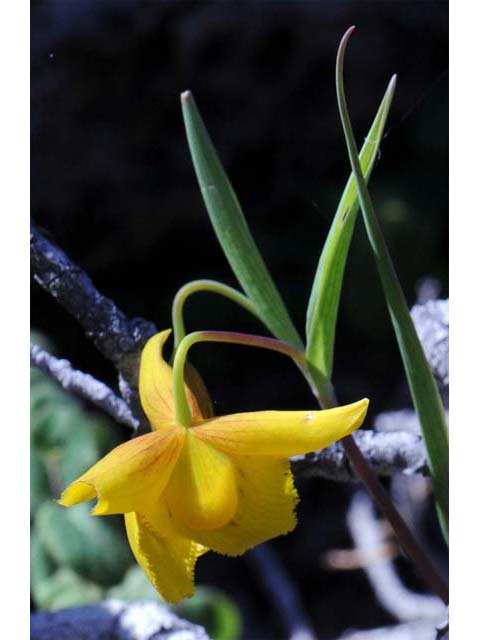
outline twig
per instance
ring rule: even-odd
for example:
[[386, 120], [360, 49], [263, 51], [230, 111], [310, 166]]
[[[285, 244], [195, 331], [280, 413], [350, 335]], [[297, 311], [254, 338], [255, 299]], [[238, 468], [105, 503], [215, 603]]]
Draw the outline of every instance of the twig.
[[66, 390], [88, 400], [106, 412], [118, 422], [136, 430], [140, 422], [133, 415], [127, 403], [105, 384], [89, 374], [74, 369], [68, 360], [56, 358], [36, 344], [30, 344], [30, 363], [39, 369], [59, 384]]
[[361, 452], [352, 436], [348, 436], [342, 440], [343, 445], [355, 472], [365, 485], [376, 504], [391, 525], [400, 544], [415, 566], [417, 570], [431, 590], [439, 596], [446, 605], [448, 603], [449, 595], [448, 585], [412, 533], [377, 476]]
[[138, 373], [138, 355], [147, 339], [157, 331], [153, 323], [137, 318], [130, 321], [125, 314], [117, 308], [114, 302], [100, 293], [85, 272], [72, 262], [69, 258], [55, 243], [44, 236], [33, 221], [31, 227], [31, 266], [34, 279], [72, 315], [76, 318], [104, 356], [113, 363], [128, 383], [136, 386]]
[[[363, 455], [377, 474], [384, 476], [391, 476], [397, 473], [410, 474], [427, 472], [427, 461], [422, 439], [419, 435], [406, 432], [384, 433], [363, 430], [357, 432], [354, 438]], [[297, 475], [316, 476], [338, 481], [358, 481], [341, 443], [335, 443], [326, 449], [306, 455], [296, 456], [291, 459], [293, 472]]]
[[289, 640], [316, 640], [316, 636], [307, 619], [301, 603], [299, 593], [271, 547], [265, 544], [251, 550], [247, 556], [257, 573], [272, 604], [277, 611], [288, 633]]
[[415, 304], [411, 310], [411, 315], [427, 359], [439, 383], [444, 386], [449, 386], [449, 299], [442, 299], [440, 300], [431, 300], [424, 304]]
[[31, 229], [31, 268], [34, 279], [68, 311], [83, 326], [87, 335], [106, 358], [114, 364], [120, 375], [119, 388], [121, 394], [131, 408], [133, 414], [139, 418], [139, 427], [136, 434], [149, 431], [149, 425], [142, 411], [138, 395], [138, 381], [139, 361], [141, 350], [147, 339], [158, 331], [153, 323], [139, 318], [129, 319], [111, 300], [100, 293], [85, 272], [72, 262], [68, 256], [52, 241], [46, 238], [32, 220]]
[[[395, 570], [393, 562], [382, 557], [376, 562], [365, 565], [364, 569], [378, 601], [390, 614], [397, 618], [399, 622], [406, 622], [426, 618], [436, 619], [445, 614], [446, 610], [440, 599], [434, 596], [414, 593], [403, 586]], [[362, 491], [358, 491], [353, 496], [347, 516], [347, 523], [357, 550], [363, 555], [367, 555], [381, 548], [384, 543], [384, 537], [381, 524], [376, 520], [372, 503], [368, 495]]]

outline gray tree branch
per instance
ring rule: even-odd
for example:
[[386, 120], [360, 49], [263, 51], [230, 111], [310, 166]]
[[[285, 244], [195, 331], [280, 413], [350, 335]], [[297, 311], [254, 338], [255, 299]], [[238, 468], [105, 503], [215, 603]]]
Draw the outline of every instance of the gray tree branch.
[[31, 270], [35, 281], [59, 302], [82, 326], [88, 336], [104, 356], [113, 363], [120, 375], [119, 388], [121, 394], [139, 420], [140, 427], [136, 433], [146, 432], [149, 428], [140, 404], [138, 394], [138, 375], [140, 354], [144, 343], [158, 330], [153, 323], [140, 318], [128, 319], [126, 315], [118, 309], [114, 302], [99, 292], [85, 272], [72, 262], [62, 249], [44, 235], [32, 220], [30, 237], [31, 259]]
[[119, 372], [130, 385], [136, 385], [138, 374], [137, 362], [139, 354], [147, 339], [158, 331], [153, 323], [139, 318], [129, 320], [125, 314], [117, 308], [113, 301], [101, 294], [95, 287], [87, 274], [71, 261], [65, 253], [51, 240], [46, 238], [32, 221], [31, 228], [31, 267], [34, 280], [51, 295], [82, 325], [87, 335], [106, 358], [114, 364]]
[[49, 353], [36, 344], [30, 344], [30, 363], [39, 369], [59, 384], [64, 389], [90, 401], [103, 410], [117, 421], [135, 430], [138, 428], [139, 422], [133, 415], [128, 405], [122, 398], [118, 397], [112, 389], [89, 374], [74, 369], [69, 361], [65, 359], [59, 359]]
[[449, 386], [449, 300], [438, 299], [436, 300], [430, 300], [424, 304], [420, 304], [414, 305], [411, 311], [411, 315], [416, 329], [423, 347], [426, 357], [440, 385], [445, 386]]
[[[414, 434], [400, 431], [388, 433], [378, 433], [374, 431], [361, 430], [354, 434], [354, 439], [371, 466], [378, 475], [385, 476], [391, 476], [397, 473], [410, 474], [427, 472], [427, 462], [425, 450], [421, 436]], [[340, 481], [357, 481], [341, 443], [337, 442], [324, 450], [291, 458], [292, 468], [295, 474], [310, 477], [322, 477], [328, 479]]]

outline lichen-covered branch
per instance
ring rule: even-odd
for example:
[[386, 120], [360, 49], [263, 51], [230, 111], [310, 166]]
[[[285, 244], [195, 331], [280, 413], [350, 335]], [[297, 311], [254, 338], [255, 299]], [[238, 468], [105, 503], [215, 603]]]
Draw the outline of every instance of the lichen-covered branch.
[[31, 249], [31, 270], [35, 281], [51, 295], [82, 325], [87, 335], [106, 358], [114, 364], [120, 376], [119, 386], [120, 392], [139, 421], [138, 434], [146, 432], [149, 427], [140, 405], [138, 394], [138, 376], [140, 355], [143, 345], [158, 330], [153, 323], [139, 318], [129, 319], [112, 301], [97, 290], [86, 273], [71, 261], [64, 251], [42, 233], [32, 220], [30, 241]]
[[100, 293], [85, 272], [72, 262], [69, 257], [32, 222], [31, 227], [31, 266], [34, 279], [41, 286], [61, 304], [69, 313], [75, 317], [85, 330], [87, 335], [106, 358], [114, 364], [119, 372], [130, 385], [136, 385], [138, 372], [138, 355], [147, 339], [157, 331], [155, 325], [148, 321], [136, 318], [131, 320], [116, 306], [114, 302]]
[[[427, 473], [427, 467], [426, 454], [421, 436], [406, 432], [378, 433], [374, 431], [361, 430], [355, 433], [354, 438], [358, 446], [374, 471], [381, 476], [391, 476], [397, 473], [403, 473], [409, 475], [413, 473]], [[319, 477], [339, 481], [357, 481], [341, 443], [337, 442], [324, 450], [291, 458], [292, 468], [295, 474], [311, 477]]]
[[65, 390], [88, 400], [111, 416], [118, 422], [136, 430], [139, 425], [138, 419], [134, 417], [128, 405], [122, 398], [118, 397], [112, 389], [89, 374], [74, 369], [69, 361], [65, 359], [59, 359], [49, 353], [36, 344], [30, 344], [30, 363], [39, 369], [62, 386]]
[[437, 299], [439, 300], [431, 300], [423, 304], [414, 305], [411, 311], [411, 315], [416, 329], [423, 347], [425, 354], [435, 376], [441, 385], [445, 386], [449, 386], [449, 300]]

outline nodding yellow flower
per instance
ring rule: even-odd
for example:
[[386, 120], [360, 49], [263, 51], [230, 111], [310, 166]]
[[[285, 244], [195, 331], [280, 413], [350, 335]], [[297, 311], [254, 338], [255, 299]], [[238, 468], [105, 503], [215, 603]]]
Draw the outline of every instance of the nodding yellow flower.
[[198, 377], [190, 376], [187, 398], [194, 423], [189, 429], [175, 422], [172, 369], [163, 358], [162, 350], [171, 330], [166, 330], [152, 337], [145, 346], [141, 358], [139, 387], [142, 406], [154, 430], [116, 447], [64, 491], [58, 503], [66, 507], [97, 498], [92, 515], [124, 514], [129, 543], [137, 560], [154, 586], [167, 601], [176, 602], [194, 593], [194, 567], [198, 557], [209, 550], [234, 557], [267, 540], [292, 531], [296, 524], [295, 508], [298, 498], [290, 468], [289, 457], [323, 448], [350, 434], [362, 424], [368, 407], [367, 399], [342, 407], [321, 411], [264, 411], [212, 417], [208, 397]]

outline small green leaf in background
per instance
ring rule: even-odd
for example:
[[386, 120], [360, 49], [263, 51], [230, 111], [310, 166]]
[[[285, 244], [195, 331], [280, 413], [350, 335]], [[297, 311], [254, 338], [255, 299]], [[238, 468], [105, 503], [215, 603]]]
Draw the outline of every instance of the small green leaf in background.
[[50, 557], [36, 532], [32, 530], [30, 538], [30, 578], [32, 590], [35, 592], [39, 585], [42, 583], [54, 573], [57, 567], [56, 563]]
[[63, 567], [40, 583], [37, 586], [35, 590], [35, 598], [37, 605], [40, 609], [55, 610], [95, 603], [103, 599], [103, 590], [97, 585], [78, 576], [75, 572], [70, 569]]
[[140, 567], [135, 564], [128, 569], [122, 581], [108, 590], [106, 594], [108, 598], [118, 599], [126, 601], [149, 600], [158, 601], [161, 597]]
[[[308, 361], [326, 379], [330, 381], [332, 374], [335, 334], [340, 296], [347, 257], [359, 209], [358, 192], [354, 175], [351, 174], [344, 190], [320, 257], [309, 300], [306, 323], [307, 344], [306, 353]], [[368, 182], [375, 163], [394, 92], [394, 83], [390, 82], [360, 153], [361, 168]]]
[[104, 586], [114, 585], [122, 579], [128, 567], [132, 564], [133, 558], [126, 540], [126, 534], [102, 517], [94, 517], [89, 515], [90, 508], [88, 504], [82, 504], [70, 509], [66, 509], [52, 502], [45, 502], [38, 510], [35, 522], [35, 530], [48, 553], [58, 564], [72, 569], [80, 576]]
[[351, 165], [358, 187], [359, 198], [365, 225], [380, 277], [385, 298], [399, 347], [411, 394], [422, 429], [437, 505], [437, 510], [444, 537], [448, 541], [449, 484], [449, 458], [448, 431], [444, 410], [439, 392], [412, 320], [408, 306], [373, 206], [366, 182], [363, 177], [356, 143], [351, 124], [345, 97], [343, 77], [343, 67], [346, 44], [353, 30], [351, 27], [344, 36], [340, 45], [337, 57], [336, 77], [338, 104]]
[[70, 420], [72, 412], [72, 403], [65, 392], [40, 371], [32, 367], [30, 371], [30, 408], [31, 444], [38, 452], [52, 450], [63, 445], [67, 440], [72, 428]]
[[41, 504], [46, 500], [50, 499], [51, 495], [51, 491], [49, 483], [48, 473], [45, 465], [42, 459], [35, 449], [31, 446], [30, 451], [30, 505], [31, 517], [34, 517], [36, 511]]
[[108, 420], [94, 416], [88, 418], [86, 425], [85, 415], [79, 412], [71, 417], [71, 431], [62, 449], [61, 455], [58, 460], [58, 480], [62, 489], [80, 476], [112, 449], [120, 443], [120, 439], [113, 435]]
[[180, 616], [200, 625], [204, 626], [209, 636], [214, 640], [237, 640], [241, 637], [242, 625], [240, 612], [234, 603], [224, 594], [218, 590], [200, 586], [201, 587], [197, 587], [195, 595], [190, 599], [184, 601], [174, 607], [175, 612]]
[[215, 150], [191, 93], [186, 91], [182, 96], [182, 107], [189, 146], [202, 195], [218, 240], [231, 267], [246, 294], [256, 306], [259, 316], [274, 336], [301, 348], [302, 342], [293, 324], [283, 301], [267, 269], [250, 231], [239, 202]]

